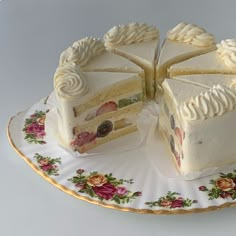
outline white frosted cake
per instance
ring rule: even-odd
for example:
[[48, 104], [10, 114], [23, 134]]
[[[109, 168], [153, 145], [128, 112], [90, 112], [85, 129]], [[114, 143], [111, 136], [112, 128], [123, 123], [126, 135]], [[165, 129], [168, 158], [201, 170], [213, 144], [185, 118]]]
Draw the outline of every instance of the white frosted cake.
[[142, 78], [135, 73], [98, 72], [82, 72], [78, 65], [71, 63], [67, 63], [58, 67], [54, 77], [54, 82], [57, 104], [57, 110], [59, 130], [59, 135], [60, 144], [65, 147], [74, 151], [85, 152], [98, 145], [136, 130], [136, 118], [142, 107], [143, 99], [143, 87]]
[[169, 70], [170, 77], [179, 75], [196, 74], [236, 74], [236, 39], [227, 39], [220, 42], [222, 43], [217, 44], [217, 50], [198, 56], [192, 58], [176, 64], [172, 65]]
[[148, 98], [153, 98], [155, 90], [154, 86], [155, 74], [154, 68], [157, 59], [159, 44], [159, 32], [157, 28], [146, 24], [134, 23], [129, 24], [116, 26], [109, 30], [104, 36], [105, 45], [108, 50], [127, 59], [131, 61], [143, 69], [145, 73], [146, 93]]
[[153, 99], [155, 91], [160, 103], [159, 132], [162, 134], [179, 171], [183, 174], [195, 173], [208, 168], [225, 166], [236, 162], [236, 151], [234, 142], [236, 131], [234, 123], [236, 119], [236, 41], [232, 39], [222, 41], [216, 46], [214, 36], [203, 29], [193, 24], [181, 23], [168, 32], [159, 54], [159, 32], [156, 27], [138, 23], [131, 23], [126, 25], [115, 26], [104, 35], [104, 41], [90, 37], [81, 39], [62, 52], [54, 78], [54, 85], [56, 97], [56, 113], [58, 124], [57, 138], [60, 144], [68, 149], [82, 153], [86, 152], [99, 145], [137, 130], [137, 123], [136, 119], [147, 99]]
[[236, 95], [235, 84], [236, 76], [226, 75], [190, 75], [188, 76], [180, 76], [173, 79], [166, 79], [163, 83], [164, 95], [160, 105], [161, 109], [160, 114], [160, 131], [164, 137], [171, 153], [181, 173], [186, 174], [203, 170], [207, 168], [224, 166], [236, 162], [236, 154], [235, 143], [236, 127], [234, 123], [236, 119]]

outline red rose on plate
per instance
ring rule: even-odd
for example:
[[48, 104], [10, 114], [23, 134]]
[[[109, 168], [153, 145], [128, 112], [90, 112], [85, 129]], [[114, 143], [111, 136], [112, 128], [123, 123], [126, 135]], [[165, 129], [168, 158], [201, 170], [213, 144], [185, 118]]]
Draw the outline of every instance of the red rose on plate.
[[182, 200], [177, 199], [177, 200], [172, 201], [171, 206], [171, 208], [179, 208], [183, 207], [183, 200], [181, 199]]
[[208, 189], [204, 186], [200, 186], [199, 189], [201, 191], [208, 191]]
[[112, 199], [114, 195], [115, 195], [117, 191], [114, 185], [107, 183], [101, 186], [98, 186], [92, 187], [93, 190], [96, 194], [97, 195], [103, 199], [108, 200]]

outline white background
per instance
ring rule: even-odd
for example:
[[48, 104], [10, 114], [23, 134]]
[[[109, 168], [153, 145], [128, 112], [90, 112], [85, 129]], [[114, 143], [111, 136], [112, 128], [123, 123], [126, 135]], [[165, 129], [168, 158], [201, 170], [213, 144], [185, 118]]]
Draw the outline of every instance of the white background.
[[8, 143], [5, 130], [10, 117], [16, 113], [25, 109], [35, 103], [42, 97], [47, 96], [53, 89], [52, 78], [58, 63], [60, 52], [75, 41], [86, 36], [95, 36], [100, 37], [114, 25], [134, 21], [147, 23], [156, 25], [160, 30], [163, 38], [166, 31], [181, 21], [198, 24], [214, 34], [218, 40], [226, 38], [236, 38], [236, 0], [212, 1], [208, 0], [182, 0], [174, 1], [166, 0], [160, 1], [150, 0], [136, 1], [126, 0], [106, 1], [86, 0], [82, 1], [62, 0], [2, 0], [0, 6], [0, 127], [0, 236], [22, 235], [27, 236], [55, 235], [59, 236], [66, 235], [114, 235], [131, 235], [235, 235], [235, 224], [236, 208], [230, 208], [215, 212], [187, 215], [169, 216], [143, 215], [121, 212], [104, 208], [84, 202], [64, 193], [48, 183], [32, 170], [14, 151]]

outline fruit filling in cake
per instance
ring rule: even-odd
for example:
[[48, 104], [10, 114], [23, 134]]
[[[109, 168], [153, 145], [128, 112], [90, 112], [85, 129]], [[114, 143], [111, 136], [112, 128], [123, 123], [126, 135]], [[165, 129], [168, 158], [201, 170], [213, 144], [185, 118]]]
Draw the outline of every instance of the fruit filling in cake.
[[135, 73], [98, 72], [82, 72], [79, 66], [69, 62], [58, 67], [54, 77], [54, 83], [57, 101], [58, 105], [57, 109], [59, 130], [59, 134], [62, 145], [69, 149], [82, 153], [87, 151], [96, 146], [134, 131], [137, 129], [136, 122], [136, 118], [143, 105], [143, 82], [141, 77]]

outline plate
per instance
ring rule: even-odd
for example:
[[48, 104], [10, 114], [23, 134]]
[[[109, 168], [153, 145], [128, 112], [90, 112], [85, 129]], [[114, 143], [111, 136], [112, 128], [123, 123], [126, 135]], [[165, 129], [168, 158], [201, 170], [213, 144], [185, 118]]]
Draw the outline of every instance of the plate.
[[[148, 142], [129, 149], [123, 147], [122, 145], [136, 138], [135, 133], [105, 144], [98, 148], [92, 155], [84, 156], [74, 156], [59, 146], [54, 139], [45, 133], [45, 119], [49, 111], [53, 106], [48, 101], [48, 97], [42, 99], [38, 102], [26, 110], [17, 114], [10, 119], [8, 126], [7, 132], [10, 143], [14, 149], [29, 165], [34, 171], [40, 175], [47, 181], [66, 193], [85, 201], [105, 207], [128, 212], [158, 214], [181, 214], [203, 212], [236, 206], [236, 170], [232, 169], [224, 173], [219, 173], [196, 180], [188, 181], [177, 178], [170, 178], [165, 175], [165, 171], [160, 171], [159, 159], [169, 160], [169, 156], [158, 136], [152, 142]], [[170, 169], [173, 168], [173, 163], [169, 162]]]

